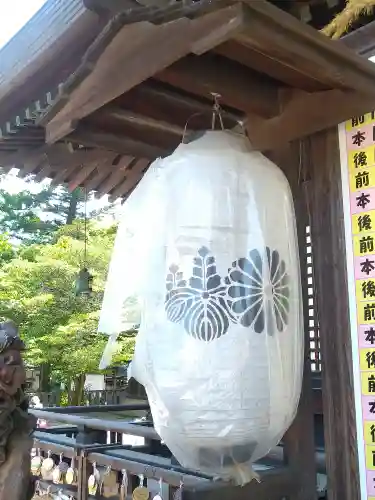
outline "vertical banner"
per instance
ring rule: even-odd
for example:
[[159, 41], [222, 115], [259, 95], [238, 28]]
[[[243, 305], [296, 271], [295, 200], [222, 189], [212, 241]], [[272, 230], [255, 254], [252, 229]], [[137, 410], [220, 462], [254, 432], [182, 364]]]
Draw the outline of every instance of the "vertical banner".
[[361, 500], [375, 500], [375, 111], [353, 119], [339, 126], [339, 131], [346, 246], [353, 361], [353, 369], [357, 426], [358, 454], [361, 489]]

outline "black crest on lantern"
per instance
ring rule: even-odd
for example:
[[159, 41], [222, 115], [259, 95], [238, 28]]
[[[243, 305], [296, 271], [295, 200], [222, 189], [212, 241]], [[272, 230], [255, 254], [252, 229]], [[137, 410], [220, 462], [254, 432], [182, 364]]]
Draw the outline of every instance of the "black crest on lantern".
[[263, 256], [257, 249], [250, 250], [247, 257], [241, 258], [233, 262], [224, 279], [218, 274], [215, 259], [207, 247], [200, 247], [195, 258], [191, 277], [186, 281], [177, 265], [170, 266], [166, 279], [166, 288], [165, 309], [168, 320], [182, 324], [187, 333], [197, 339], [208, 342], [219, 338], [227, 333], [230, 323], [234, 323], [253, 328], [256, 333], [263, 333], [266, 329], [269, 335], [273, 335], [273, 321], [269, 319], [273, 312], [277, 330], [281, 333], [288, 324], [290, 289], [290, 281], [285, 262], [281, 259], [278, 251], [267, 247]]

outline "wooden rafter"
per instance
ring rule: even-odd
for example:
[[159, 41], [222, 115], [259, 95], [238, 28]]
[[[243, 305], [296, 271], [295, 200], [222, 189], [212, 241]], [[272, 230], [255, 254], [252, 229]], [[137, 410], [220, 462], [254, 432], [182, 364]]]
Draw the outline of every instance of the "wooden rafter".
[[110, 175], [104, 182], [100, 184], [96, 190], [98, 195], [101, 196], [112, 191], [126, 176], [129, 169], [129, 172], [133, 162], [137, 160], [130, 156], [123, 156], [120, 160], [120, 162], [113, 167], [113, 171]]
[[[90, 74], [72, 92], [69, 100], [57, 115], [46, 125], [46, 139], [48, 143], [53, 143], [72, 132], [76, 127], [79, 120], [92, 113], [104, 105], [171, 64], [187, 54], [198, 41], [205, 38], [208, 30], [222, 29], [229, 24], [233, 27], [233, 32], [226, 31], [228, 37], [239, 29], [242, 18], [242, 6], [238, 4], [233, 6], [214, 12], [193, 20], [182, 18], [169, 23], [156, 26], [146, 22], [125, 26], [109, 44], [99, 58]], [[119, 68], [126, 68], [126, 73], [119, 79]]]
[[95, 118], [100, 120], [100, 118], [110, 119], [118, 123], [121, 127], [121, 124], [144, 130], [146, 134], [148, 133], [159, 132], [171, 135], [177, 137], [177, 139], [182, 139], [184, 131], [182, 127], [161, 120], [157, 120], [126, 110], [120, 108], [110, 107], [109, 108], [105, 107], [96, 114]]
[[67, 180], [70, 174], [76, 170], [76, 166], [72, 165], [71, 165], [67, 167], [66, 166], [62, 166], [55, 174], [52, 178], [51, 184], [54, 186], [65, 183]]
[[[18, 175], [20, 177], [24, 177], [32, 173], [38, 169], [41, 163], [48, 164], [50, 168], [49, 172], [55, 171], [60, 169], [62, 165], [67, 166], [77, 167], [90, 162], [108, 158], [110, 154], [108, 151], [94, 150], [89, 151], [84, 149], [72, 151], [66, 144], [57, 144], [46, 150], [38, 156], [29, 158], [26, 154], [25, 157], [25, 162]], [[41, 178], [39, 174], [37, 178]]]
[[53, 171], [50, 164], [46, 161], [41, 166], [40, 170], [35, 174], [34, 179], [35, 182], [40, 182], [44, 180], [45, 178], [50, 177], [50, 176]]
[[85, 165], [78, 171], [74, 178], [69, 182], [68, 189], [71, 191], [73, 191], [81, 185], [90, 175], [97, 167], [98, 162], [94, 162]]
[[98, 160], [84, 166], [79, 170], [75, 171], [74, 175], [69, 175], [68, 182], [68, 186], [69, 190], [73, 190], [82, 185], [89, 191], [97, 189], [101, 182], [113, 173], [117, 171], [116, 157], [120, 156], [113, 152], [108, 152], [107, 157], [98, 158]]
[[38, 162], [42, 161], [43, 157], [48, 149], [48, 146], [45, 144], [41, 146], [34, 148], [28, 148], [24, 147], [19, 149], [15, 152], [4, 154], [0, 159], [0, 163], [2, 166], [4, 172], [9, 172], [13, 168], [20, 168], [26, 163]]
[[111, 174], [111, 168], [109, 164], [102, 164], [98, 165], [94, 175], [90, 176], [90, 178], [85, 182], [85, 186], [88, 191], [94, 190], [99, 186], [101, 182]]
[[135, 164], [128, 174], [125, 177], [122, 183], [121, 183], [110, 193], [113, 200], [117, 198], [121, 197], [132, 191], [141, 179], [143, 174], [148, 167], [150, 163], [147, 159], [139, 159]]
[[[204, 97], [209, 97], [209, 100], [197, 98], [189, 94], [178, 91], [157, 82], [153, 80], [143, 83], [125, 94], [118, 99], [113, 104], [119, 107], [129, 110], [133, 113], [151, 118], [151, 119], [174, 124], [184, 128], [187, 124], [193, 128], [196, 126], [202, 127], [212, 115], [212, 96], [206, 94], [206, 90], [204, 90]], [[225, 108], [225, 104], [222, 100], [221, 103], [225, 111], [225, 126], [232, 129], [238, 121], [243, 119], [243, 113], [237, 112], [233, 112], [230, 108]], [[199, 98], [202, 95], [197, 94]]]
[[49, 149], [46, 155], [50, 164], [53, 168], [65, 164], [78, 166], [96, 161], [107, 159], [112, 154], [107, 151], [93, 149], [89, 150], [82, 148], [73, 151], [65, 144], [58, 144]]
[[125, 137], [118, 133], [111, 133], [81, 124], [73, 133], [69, 135], [69, 140], [75, 143], [106, 150], [126, 155], [131, 155], [135, 157], [140, 157], [144, 156], [153, 159], [165, 155], [168, 151], [162, 148]]
[[33, 160], [25, 161], [25, 162], [20, 169], [18, 173], [18, 177], [23, 178], [24, 178], [32, 174], [36, 171], [39, 166], [45, 159], [43, 160], [44, 157], [40, 157]]

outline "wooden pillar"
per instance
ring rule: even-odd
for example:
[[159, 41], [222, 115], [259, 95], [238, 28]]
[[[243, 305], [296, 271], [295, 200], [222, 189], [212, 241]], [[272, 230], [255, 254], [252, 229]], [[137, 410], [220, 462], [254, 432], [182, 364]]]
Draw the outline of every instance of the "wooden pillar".
[[283, 438], [284, 446], [284, 460], [295, 472], [295, 477], [299, 484], [298, 490], [289, 500], [314, 500], [316, 496], [316, 475], [314, 429], [314, 415], [311, 380], [311, 366], [309, 356], [308, 294], [307, 285], [306, 227], [309, 223], [306, 204], [303, 165], [306, 156], [304, 143], [296, 142], [269, 154], [270, 158], [281, 168], [287, 177], [293, 194], [294, 204], [296, 213], [298, 238], [299, 244], [304, 313], [305, 349], [305, 360], [302, 391], [297, 415], [292, 425]]
[[326, 462], [328, 479], [328, 500], [359, 500], [359, 478], [352, 366], [352, 358], [347, 279], [343, 206], [342, 201], [341, 175], [337, 128], [310, 136], [311, 186], [309, 194], [311, 198], [312, 241], [321, 343], [323, 400]]

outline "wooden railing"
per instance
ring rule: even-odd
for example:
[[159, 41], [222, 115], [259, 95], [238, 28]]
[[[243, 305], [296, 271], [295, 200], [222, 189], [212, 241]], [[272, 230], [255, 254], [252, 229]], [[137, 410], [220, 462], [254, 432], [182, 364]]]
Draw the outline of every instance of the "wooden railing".
[[[133, 399], [145, 399], [145, 394], [140, 391], [136, 394], [129, 395], [128, 389], [115, 389], [113, 390], [95, 390], [85, 391], [82, 400], [81, 406], [104, 405], [123, 404], [129, 397]], [[29, 396], [37, 395], [44, 407], [48, 407], [61, 406], [64, 397], [64, 393], [60, 391], [54, 391], [50, 392], [29, 392]]]
[[[49, 454], [57, 464], [61, 459], [69, 465], [73, 459], [77, 472], [77, 479], [74, 485], [63, 484], [55, 484], [51, 481], [36, 477], [38, 489], [52, 493], [61, 492], [78, 500], [105, 499], [98, 491], [96, 496], [89, 495], [88, 480], [94, 469], [98, 470], [101, 478], [110, 473], [118, 486], [115, 494], [110, 497], [114, 500], [131, 498], [132, 492], [143, 481], [150, 493], [149, 499], [160, 493], [163, 500], [173, 500], [177, 491], [182, 494], [182, 500], [253, 500], [280, 500], [284, 498], [297, 498], [298, 492], [302, 487], [299, 483], [299, 473], [284, 465], [288, 460], [281, 446], [255, 467], [261, 479], [260, 483], [254, 481], [241, 488], [222, 481], [215, 481], [214, 478], [183, 467], [174, 459], [169, 450], [162, 442], [149, 421], [129, 422], [122, 420], [113, 420], [113, 412], [143, 411], [146, 417], [148, 409], [147, 403], [121, 405], [100, 407], [51, 408], [43, 410], [30, 410], [36, 417], [56, 423], [53, 427], [42, 431], [37, 429], [34, 434], [34, 447], [45, 457]], [[137, 436], [144, 439], [141, 445], [124, 444], [123, 436]], [[121, 497], [120, 486], [125, 473], [127, 478], [126, 495]], [[99, 410], [105, 414], [105, 418], [91, 418], [93, 413], [97, 414]]]

